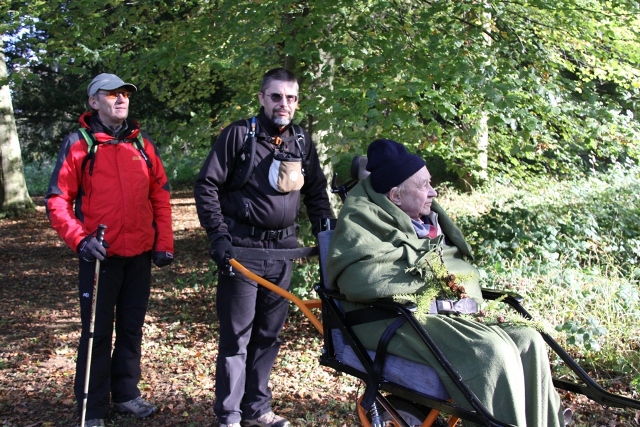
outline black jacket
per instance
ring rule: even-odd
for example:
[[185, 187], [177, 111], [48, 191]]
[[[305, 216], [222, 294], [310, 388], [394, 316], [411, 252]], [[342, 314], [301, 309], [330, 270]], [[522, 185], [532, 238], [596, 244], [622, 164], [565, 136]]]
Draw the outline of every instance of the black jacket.
[[[309, 218], [316, 233], [319, 220], [332, 217], [327, 190], [327, 181], [320, 165], [316, 149], [308, 133], [303, 130], [307, 149], [307, 160], [305, 182], [301, 190], [282, 194], [270, 186], [268, 175], [274, 154], [274, 146], [263, 138], [258, 138], [254, 163], [255, 168], [247, 183], [241, 188], [235, 191], [229, 191], [224, 186], [231, 178], [236, 162], [236, 155], [242, 148], [247, 128], [247, 121], [239, 120], [225, 128], [215, 142], [195, 182], [194, 194], [199, 221], [212, 241], [224, 235], [233, 236], [232, 242], [236, 245], [241, 241], [233, 230], [234, 224], [242, 224], [255, 227], [262, 230], [280, 230], [293, 226], [299, 211], [302, 194]], [[261, 108], [258, 118], [259, 132], [272, 136], [290, 136], [292, 131], [289, 125], [281, 134], [278, 128], [272, 125]], [[299, 154], [294, 141], [289, 141], [285, 150]]]

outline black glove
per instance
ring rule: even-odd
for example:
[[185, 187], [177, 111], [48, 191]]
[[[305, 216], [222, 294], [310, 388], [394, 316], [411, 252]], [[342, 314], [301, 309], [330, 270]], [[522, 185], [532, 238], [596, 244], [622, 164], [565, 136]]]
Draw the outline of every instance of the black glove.
[[152, 260], [154, 264], [158, 267], [163, 267], [168, 265], [172, 263], [174, 258], [172, 252], [154, 252], [152, 256]]
[[235, 258], [234, 249], [231, 243], [227, 237], [221, 236], [216, 239], [211, 241], [210, 246], [210, 255], [212, 259], [217, 265], [219, 270], [222, 270], [226, 268], [228, 264], [228, 259]]
[[89, 235], [83, 239], [78, 246], [78, 251], [80, 258], [88, 262], [92, 262], [96, 259], [103, 261], [107, 254], [105, 247], [109, 247], [103, 240], [103, 244], [100, 244], [96, 238], [96, 237]]

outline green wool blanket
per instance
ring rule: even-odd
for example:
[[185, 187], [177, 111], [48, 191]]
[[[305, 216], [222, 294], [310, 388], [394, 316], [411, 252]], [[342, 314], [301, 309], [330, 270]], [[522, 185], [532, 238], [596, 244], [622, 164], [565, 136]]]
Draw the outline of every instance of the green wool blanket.
[[[472, 257], [471, 251], [460, 231], [437, 203], [433, 203], [432, 210], [438, 214], [438, 221], [445, 236], [445, 241], [418, 238], [409, 217], [382, 194], [374, 191], [368, 178], [361, 182], [350, 192], [340, 213], [330, 246], [326, 269], [329, 282], [350, 300], [344, 309], [351, 310], [364, 307], [361, 303], [384, 297], [421, 293], [426, 286], [423, 278], [407, 270], [432, 251], [436, 244], [442, 244], [442, 259], [447, 269], [458, 277], [465, 277], [464, 285], [468, 296], [482, 303], [477, 271], [467, 260]], [[530, 328], [504, 325], [489, 326], [471, 319], [444, 315], [427, 315], [421, 323], [476, 396], [497, 419], [521, 427], [552, 427], [564, 425], [559, 396], [553, 386], [545, 344], [538, 332]], [[470, 408], [469, 404], [455, 386], [422, 341], [407, 324], [397, 331], [388, 348], [388, 352], [434, 367], [456, 404]], [[384, 320], [357, 326], [354, 330], [367, 348], [375, 350], [380, 336], [391, 320]]]

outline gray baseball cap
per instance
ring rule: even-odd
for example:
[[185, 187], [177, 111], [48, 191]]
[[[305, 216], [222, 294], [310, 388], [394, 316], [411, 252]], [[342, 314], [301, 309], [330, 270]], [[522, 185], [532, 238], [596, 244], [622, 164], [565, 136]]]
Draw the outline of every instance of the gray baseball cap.
[[130, 83], [126, 83], [115, 74], [101, 73], [93, 79], [87, 88], [87, 92], [89, 97], [93, 96], [100, 90], [112, 90], [117, 89], [122, 87], [126, 87], [130, 92], [136, 92], [137, 90], [136, 86]]

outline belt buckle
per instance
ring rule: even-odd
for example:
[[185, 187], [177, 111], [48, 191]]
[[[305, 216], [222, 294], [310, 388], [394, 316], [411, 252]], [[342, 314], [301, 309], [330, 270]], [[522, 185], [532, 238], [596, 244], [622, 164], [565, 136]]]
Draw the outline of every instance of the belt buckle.
[[265, 237], [266, 237], [266, 240], [277, 240], [278, 238], [278, 230], [268, 230]]
[[457, 313], [453, 300], [446, 300], [436, 300], [438, 314], [453, 314]]

